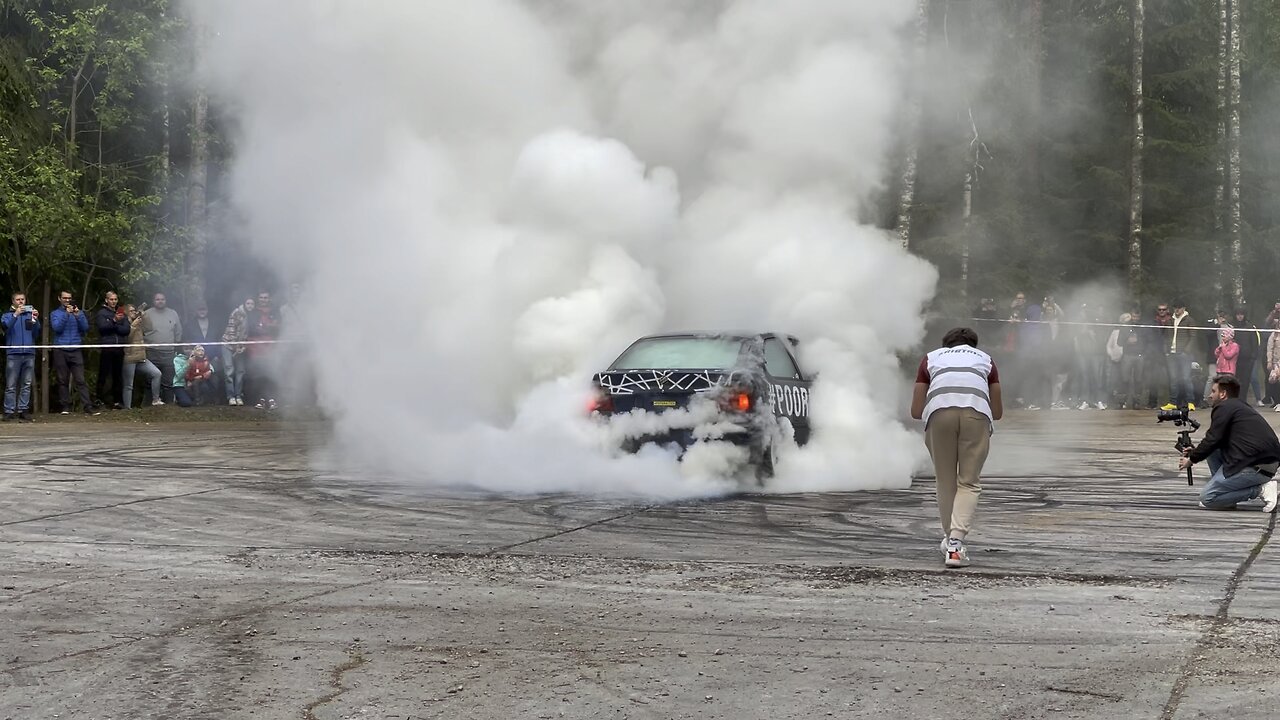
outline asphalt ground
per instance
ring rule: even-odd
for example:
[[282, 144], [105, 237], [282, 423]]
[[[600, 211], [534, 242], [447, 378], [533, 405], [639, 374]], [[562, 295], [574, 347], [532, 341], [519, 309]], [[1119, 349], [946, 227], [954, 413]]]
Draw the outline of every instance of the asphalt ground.
[[919, 479], [909, 490], [801, 495], [758, 495], [654, 505], [568, 496], [509, 497], [399, 485], [392, 479], [326, 469], [313, 458], [326, 439], [323, 425], [291, 422], [55, 422], [0, 426], [0, 623], [0, 718], [31, 718], [1120, 718], [1270, 718], [1280, 697], [1280, 624], [1274, 619], [1280, 576], [1273, 520], [1254, 503], [1226, 513], [1198, 510], [1195, 492], [1174, 470], [1173, 429], [1140, 412], [1012, 412], [996, 436], [967, 571], [942, 570], [930, 479]]

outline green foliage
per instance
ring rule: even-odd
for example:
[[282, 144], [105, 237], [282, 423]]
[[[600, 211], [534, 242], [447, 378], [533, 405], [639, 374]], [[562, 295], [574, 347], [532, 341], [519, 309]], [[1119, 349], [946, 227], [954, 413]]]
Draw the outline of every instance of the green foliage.
[[5, 221], [0, 227], [0, 258], [6, 267], [16, 268], [18, 283], [42, 273], [59, 283], [68, 276], [56, 270], [83, 253], [83, 232], [87, 225], [77, 190], [80, 179], [77, 172], [67, 167], [62, 156], [49, 146], [39, 148], [25, 157], [12, 145], [0, 137], [0, 193]]
[[161, 209], [168, 189], [160, 172], [163, 143], [156, 127], [163, 112], [160, 69], [174, 50], [181, 25], [168, 13], [170, 0], [0, 0], [0, 106], [5, 123], [0, 129], [0, 281], [29, 290], [38, 282], [94, 289], [171, 281], [180, 276], [187, 235], [168, 226]]

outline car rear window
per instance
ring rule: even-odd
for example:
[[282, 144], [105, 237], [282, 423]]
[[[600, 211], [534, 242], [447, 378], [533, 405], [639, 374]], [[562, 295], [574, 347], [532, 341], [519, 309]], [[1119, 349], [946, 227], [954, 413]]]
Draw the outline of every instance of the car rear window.
[[727, 369], [736, 366], [741, 347], [741, 340], [723, 338], [673, 337], [645, 339], [634, 344], [615, 361], [611, 369], [620, 370], [660, 369], [664, 370], [683, 369]]

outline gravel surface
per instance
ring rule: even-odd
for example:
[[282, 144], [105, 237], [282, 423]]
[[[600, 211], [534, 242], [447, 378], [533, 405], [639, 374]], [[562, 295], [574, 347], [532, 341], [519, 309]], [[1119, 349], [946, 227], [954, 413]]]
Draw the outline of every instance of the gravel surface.
[[515, 497], [411, 487], [316, 466], [312, 450], [325, 440], [322, 424], [213, 408], [203, 416], [160, 413], [0, 426], [6, 471], [0, 481], [0, 621], [0, 718], [584, 718], [1269, 718], [1280, 695], [1280, 628], [1273, 611], [1280, 580], [1271, 534], [1275, 521], [1252, 504], [1230, 513], [1197, 510], [1195, 491], [1173, 472], [1172, 431], [1144, 414], [1117, 412], [1016, 413], [1000, 427], [966, 571], [942, 571], [928, 478], [903, 491], [755, 496], [658, 505], [562, 495]]

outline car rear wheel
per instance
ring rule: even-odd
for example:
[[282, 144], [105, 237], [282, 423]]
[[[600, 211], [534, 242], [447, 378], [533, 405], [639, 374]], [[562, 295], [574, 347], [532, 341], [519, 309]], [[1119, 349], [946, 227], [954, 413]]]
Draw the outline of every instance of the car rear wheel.
[[775, 445], [771, 442], [767, 447], [758, 449], [752, 454], [751, 463], [757, 484], [762, 487], [774, 476], [776, 457]]

